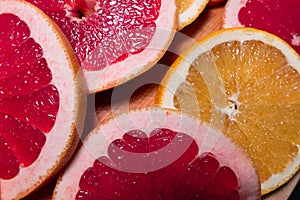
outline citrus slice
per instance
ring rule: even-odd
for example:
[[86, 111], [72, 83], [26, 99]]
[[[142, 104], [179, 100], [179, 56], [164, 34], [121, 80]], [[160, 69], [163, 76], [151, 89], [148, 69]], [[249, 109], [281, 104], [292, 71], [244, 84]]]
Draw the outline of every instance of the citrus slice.
[[69, 40], [81, 64], [89, 91], [94, 92], [108, 89], [125, 82], [135, 77], [149, 69], [161, 58], [171, 42], [174, 36], [177, 25], [177, 12], [175, 0], [147, 0], [137, 1], [121, 0], [117, 1], [113, 0], [82, 0], [78, 1], [66, 0], [27, 0], [43, 10], [47, 14], [55, 21], [65, 34]]
[[180, 30], [182, 29], [186, 26], [192, 23], [202, 12], [205, 8], [209, 1], [210, 0], [176, 0], [179, 9], [178, 18], [178, 30]]
[[87, 136], [75, 157], [59, 179], [54, 192], [53, 199], [172, 199], [259, 199], [261, 193], [258, 175], [250, 160], [244, 152], [221, 134], [192, 118], [175, 111], [155, 107], [132, 111], [118, 116], [102, 124]]
[[41, 11], [30, 4], [23, 1], [7, 0], [1, 0], [0, 5], [0, 44], [0, 120], [0, 199], [19, 199], [31, 192], [57, 173], [69, 159], [78, 143], [80, 130], [80, 124], [83, 120], [84, 114], [85, 97], [78, 85], [77, 73], [79, 69], [79, 64], [71, 47], [58, 27]]
[[212, 34], [195, 44], [185, 53], [178, 58], [167, 73], [157, 93], [156, 102], [164, 107], [180, 109], [199, 117], [202, 121], [207, 123], [215, 129], [220, 131], [231, 139], [249, 154], [258, 169], [262, 185], [262, 193], [266, 194], [288, 181], [296, 172], [299, 168], [300, 162], [300, 155], [299, 151], [300, 139], [299, 135], [300, 127], [300, 74], [300, 59], [298, 54], [286, 43], [275, 35], [252, 28], [233, 28], [219, 31]]
[[267, 31], [276, 35], [280, 37], [288, 43], [300, 54], [300, 26], [298, 21], [298, 17], [300, 12], [300, 0], [292, 0], [287, 3], [285, 0], [267, 0], [261, 1], [239, 0], [228, 0], [225, 9], [224, 18], [224, 22], [223, 26], [226, 28], [239, 26], [240, 27], [250, 27], [259, 29]]

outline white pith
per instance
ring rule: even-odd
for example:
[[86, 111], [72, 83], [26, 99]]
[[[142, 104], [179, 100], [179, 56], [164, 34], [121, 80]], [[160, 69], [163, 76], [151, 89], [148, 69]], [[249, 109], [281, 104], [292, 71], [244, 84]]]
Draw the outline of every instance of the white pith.
[[0, 188], [1, 194], [1, 199], [18, 199], [37, 187], [51, 175], [55, 169], [63, 160], [62, 153], [68, 150], [68, 145], [70, 145], [70, 139], [75, 132], [70, 131], [76, 126], [77, 118], [78, 100], [79, 96], [76, 87], [76, 76], [72, 69], [71, 57], [68, 54], [60, 42], [61, 39], [55, 31], [48, 18], [38, 10], [28, 3], [23, 1], [3, 0], [0, 3], [0, 13], [12, 13], [16, 15], [28, 25], [31, 32], [30, 35], [43, 49], [43, 57], [45, 58], [52, 73], [52, 80], [51, 84], [55, 85], [58, 90], [59, 94], [60, 103], [55, 125], [49, 133], [46, 133], [46, 142], [37, 160], [31, 165], [21, 169], [18, 175], [12, 179], [8, 180], [1, 180]]
[[198, 17], [198, 16], [204, 9], [209, 1], [210, 0], [194, 0], [191, 6], [183, 12], [181, 13], [179, 13], [178, 20], [178, 27], [179, 31], [181, 29], [188, 24], [192, 22], [191, 21]]
[[292, 37], [291, 44], [296, 46], [300, 46], [300, 35], [298, 34], [293, 34]]
[[[224, 18], [223, 24], [223, 28], [240, 27], [244, 27], [244, 26], [239, 20], [239, 19], [238, 15], [241, 8], [245, 7], [246, 4], [248, 0], [228, 0], [225, 11], [224, 10], [224, 15], [223, 20]], [[290, 33], [291, 38], [289, 42], [292, 45], [296, 46], [300, 46], [300, 33], [291, 32], [293, 33]]]
[[247, 0], [228, 0], [224, 14], [224, 18], [223, 25], [224, 28], [237, 27], [241, 27], [244, 25], [241, 25], [238, 19], [238, 14], [240, 9], [246, 5]]
[[141, 52], [137, 54], [131, 55], [123, 61], [115, 63], [101, 70], [97, 71], [92, 71], [84, 70], [84, 76], [85, 76], [88, 89], [92, 92], [104, 90], [115, 86], [125, 82], [133, 78], [151, 68], [168, 48], [175, 33], [176, 21], [177, 20], [176, 15], [177, 14], [175, 0], [162, 0], [158, 18], [155, 22], [156, 26], [156, 31], [148, 47]]
[[228, 101], [228, 106], [225, 107], [223, 111], [225, 113], [226, 113], [230, 120], [231, 120], [235, 121], [236, 119], [236, 114], [240, 113], [238, 109], [241, 103], [238, 100], [238, 96], [239, 94], [237, 93], [235, 94], [234, 94], [230, 97], [228, 97], [229, 103]]
[[[250, 28], [231, 28], [226, 31], [222, 30], [218, 33], [214, 33], [210, 38], [201, 40], [201, 45], [195, 43], [193, 47], [181, 57], [185, 58], [178, 64], [176, 68], [176, 72], [169, 71], [170, 74], [165, 77], [169, 77], [161, 83], [165, 86], [169, 86], [163, 91], [163, 95], [159, 101], [161, 106], [174, 109], [174, 95], [177, 89], [181, 83], [185, 81], [185, 79], [188, 74], [189, 67], [192, 62], [201, 54], [211, 49], [215, 46], [221, 43], [229, 41], [240, 41], [241, 43], [247, 40], [258, 40], [262, 41], [267, 44], [271, 45], [281, 50], [286, 57], [288, 63], [293, 67], [300, 73], [300, 58], [296, 51], [293, 50], [286, 42], [279, 38], [266, 32], [262, 31], [255, 30]], [[293, 163], [286, 168], [282, 173], [278, 175], [274, 175], [269, 179], [261, 184], [262, 190], [262, 194], [268, 193], [286, 182], [299, 170], [300, 166], [300, 147], [298, 144], [298, 154]], [[220, 109], [230, 117], [235, 118], [233, 117], [239, 112], [234, 110], [229, 109], [230, 105], [226, 107]], [[237, 96], [234, 96], [233, 99], [237, 100]], [[234, 102], [238, 104], [238, 100]]]
[[66, 170], [56, 186], [54, 199], [58, 200], [63, 199], [74, 199], [75, 196], [79, 188], [78, 184], [82, 174], [87, 168], [91, 167], [93, 163], [98, 157], [107, 155], [107, 148], [109, 143], [116, 139], [120, 139], [124, 133], [130, 130], [140, 129], [148, 134], [154, 129], [160, 127], [168, 128], [180, 132], [188, 134], [196, 140], [200, 150], [199, 155], [208, 150], [216, 156], [219, 161], [221, 166], [224, 165], [228, 166], [234, 170], [239, 180], [240, 191], [241, 199], [256, 199], [260, 192], [258, 177], [248, 157], [240, 149], [221, 134], [213, 130], [204, 124], [200, 125], [199, 121], [177, 112], [166, 110], [159, 108], [149, 108], [131, 112], [128, 114], [123, 114], [103, 124], [91, 132], [87, 138], [83, 141], [83, 145], [78, 152]]

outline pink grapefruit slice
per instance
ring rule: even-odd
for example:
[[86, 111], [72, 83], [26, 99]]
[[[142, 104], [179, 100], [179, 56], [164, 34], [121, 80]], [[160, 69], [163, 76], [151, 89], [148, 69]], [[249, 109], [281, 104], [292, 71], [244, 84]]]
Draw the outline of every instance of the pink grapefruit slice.
[[0, 54], [0, 199], [20, 199], [44, 183], [61, 169], [71, 156], [79, 140], [79, 134], [84, 112], [85, 98], [78, 86], [77, 72], [79, 72], [79, 64], [73, 51], [63, 34], [50, 18], [41, 11], [27, 2], [12, 0], [1, 0], [0, 5]]
[[47, 14], [55, 21], [65, 34], [69, 40], [82, 66], [89, 91], [94, 92], [108, 89], [125, 82], [137, 76], [152, 67], [162, 56], [167, 49], [171, 42], [177, 27], [177, 12], [175, 0], [140, 0], [136, 1], [124, 0], [41, 0], [37, 1], [33, 0], [27, 0], [43, 10]]
[[285, 0], [265, 0], [261, 1], [257, 0], [228, 0], [225, 10], [223, 27], [226, 28], [239, 26], [240, 27], [251, 27], [270, 32], [278, 36], [284, 40], [288, 43], [300, 54], [300, 26], [298, 21], [300, 10], [300, 0], [291, 0], [288, 2]]
[[179, 112], [153, 107], [122, 114], [102, 124], [88, 135], [83, 142], [78, 152], [70, 164], [62, 174], [57, 183], [53, 198], [58, 200], [63, 199], [152, 199], [229, 199], [244, 199], [260, 199], [260, 185], [257, 173], [250, 160], [244, 152], [223, 135], [194, 119]]

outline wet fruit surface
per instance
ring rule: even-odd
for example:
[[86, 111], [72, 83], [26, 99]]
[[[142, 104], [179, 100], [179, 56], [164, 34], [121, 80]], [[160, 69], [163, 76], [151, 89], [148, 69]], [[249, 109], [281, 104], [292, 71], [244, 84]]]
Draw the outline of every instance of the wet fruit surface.
[[240, 21], [242, 25], [268, 31], [280, 37], [290, 44], [299, 54], [300, 52], [300, 26], [298, 22], [298, 14], [300, 11], [299, 0], [292, 0], [287, 3], [283, 0], [265, 0], [263, 1], [247, 1], [246, 6], [240, 9], [238, 16]]
[[148, 137], [146, 133], [139, 130], [135, 130], [125, 133], [122, 139], [115, 140], [108, 146], [108, 156], [102, 156], [95, 160], [93, 166], [87, 169], [81, 177], [79, 185], [80, 189], [77, 193], [76, 199], [211, 199], [239, 199], [239, 184], [235, 174], [228, 166], [221, 166], [216, 157], [210, 153], [205, 153], [198, 155], [198, 146], [191, 136], [167, 129], [154, 129]]
[[111, 64], [124, 60], [131, 54], [136, 54], [144, 50], [149, 44], [156, 29], [155, 21], [159, 15], [160, 5], [160, 0], [134, 1], [125, 0], [115, 1], [111, 0], [87, 1], [83, 1], [33, 0], [27, 0], [40, 8], [52, 18], [59, 26], [67, 36], [77, 55], [83, 67], [87, 70], [100, 70]]
[[58, 91], [55, 86], [51, 84], [52, 76], [51, 72], [46, 61], [43, 57], [43, 51], [40, 45], [34, 39], [30, 37], [30, 31], [27, 24], [14, 15], [5, 13], [0, 15], [0, 24], [7, 24], [0, 27], [0, 128], [0, 179], [11, 179], [17, 175], [20, 167], [26, 167], [32, 164], [38, 157], [46, 141], [45, 133], [48, 133], [52, 128], [55, 122], [59, 104], [59, 96]]

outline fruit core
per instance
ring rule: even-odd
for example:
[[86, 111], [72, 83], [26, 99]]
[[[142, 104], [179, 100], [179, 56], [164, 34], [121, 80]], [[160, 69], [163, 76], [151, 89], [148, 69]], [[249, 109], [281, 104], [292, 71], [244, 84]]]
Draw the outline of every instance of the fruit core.
[[5, 24], [5, 26], [0, 26], [0, 123], [0, 179], [10, 179], [14, 177], [19, 173], [20, 167], [26, 167], [31, 165], [38, 157], [46, 141], [46, 133], [49, 133], [54, 125], [59, 105], [59, 94], [57, 88], [51, 84], [52, 74], [49, 68], [46, 60], [43, 56], [43, 49], [31, 36], [30, 30], [27, 24], [14, 14], [8, 13], [2, 13], [0, 16], [0, 24]]
[[92, 166], [82, 174], [79, 185], [79, 191], [77, 192], [76, 199], [95, 199], [99, 198], [106, 199], [214, 199], [218, 198], [223, 199], [240, 199], [238, 178], [230, 167], [220, 165], [216, 156], [211, 153], [203, 153], [199, 155], [198, 145], [192, 137], [184, 133], [176, 132], [169, 129], [161, 128], [157, 128], [152, 131], [149, 136], [141, 130], [133, 130], [124, 134], [122, 139], [115, 140], [109, 144], [107, 156], [102, 156], [95, 160]]
[[96, 12], [95, 5], [96, 7], [96, 0], [88, 0], [90, 1], [84, 0], [66, 0], [67, 5], [69, 12], [70, 10], [73, 16], [78, 18], [81, 19], [84, 17], [87, 17], [92, 14]]
[[[200, 55], [192, 62], [185, 80], [177, 89], [174, 95], [174, 106], [197, 117], [202, 121], [209, 124], [219, 131], [230, 138], [235, 143], [240, 145], [252, 159], [259, 172], [261, 183], [265, 182], [275, 174], [280, 174], [287, 168], [288, 164], [293, 163], [298, 153], [299, 137], [295, 137], [299, 131], [299, 106], [300, 94], [299, 90], [300, 86], [300, 78], [298, 70], [289, 64], [286, 57], [281, 50], [273, 46], [257, 40], [246, 40], [242, 42], [238, 41], [229, 41], [218, 44]], [[220, 84], [216, 81], [211, 84], [204, 78], [213, 74], [212, 78], [217, 77], [213, 80], [222, 80]], [[217, 67], [217, 73], [212, 73], [214, 68]], [[224, 106], [219, 106], [222, 102], [226, 102]], [[208, 70], [201, 74], [203, 68]], [[278, 147], [275, 149], [271, 147]]]
[[85, 70], [94, 71], [100, 70], [115, 63], [121, 62], [130, 56], [141, 52], [149, 45], [156, 30], [156, 25], [155, 21], [158, 19], [161, 4], [160, 0], [134, 1], [122, 0], [118, 1], [112, 0], [89, 0], [45, 1], [26, 0], [32, 3], [41, 9], [54, 20], [63, 31], [69, 40], [76, 54], [80, 61], [81, 65]]
[[232, 95], [232, 96], [228, 98], [228, 105], [225, 109], [225, 112], [228, 116], [230, 120], [234, 120], [235, 122], [236, 118], [236, 114], [240, 112], [239, 111], [238, 109], [240, 105], [240, 102], [238, 100], [238, 94], [236, 94]]

